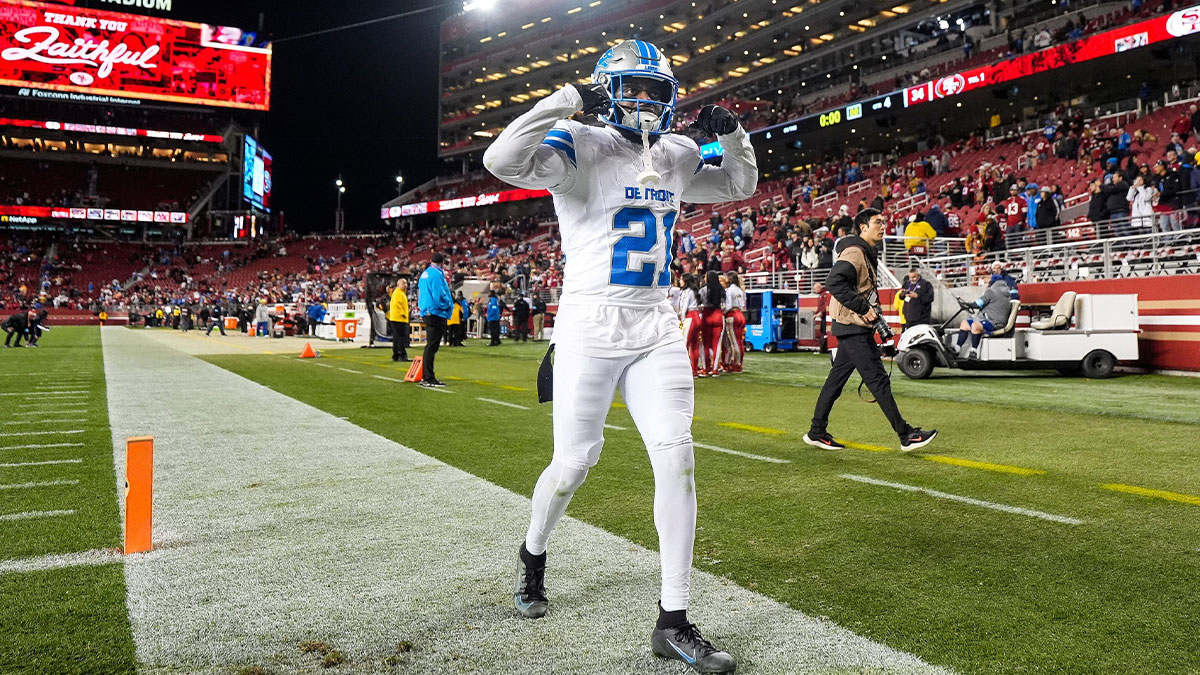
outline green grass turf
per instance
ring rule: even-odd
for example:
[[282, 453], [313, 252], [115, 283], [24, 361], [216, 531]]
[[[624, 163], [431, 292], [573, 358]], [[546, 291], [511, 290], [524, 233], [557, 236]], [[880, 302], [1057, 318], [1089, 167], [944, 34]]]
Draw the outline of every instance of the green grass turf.
[[[0, 438], [0, 464], [82, 458], [82, 463], [0, 468], [0, 485], [79, 479], [75, 485], [0, 490], [0, 514], [74, 509], [74, 515], [0, 522], [0, 561], [121, 546], [121, 534], [99, 331], [94, 327], [57, 327], [43, 336], [39, 349], [11, 349], [0, 351], [0, 393], [27, 394], [0, 397], [0, 422], [29, 422], [2, 426], [0, 433], [78, 429], [85, 433], [56, 436], [25, 436]], [[132, 638], [125, 606], [125, 582], [120, 564], [0, 575], [0, 673], [133, 672], [135, 663]], [[88, 391], [82, 399], [36, 393], [36, 387], [62, 387], [62, 378], [79, 379], [80, 385], [69, 389]], [[10, 449], [14, 445], [82, 443], [81, 447]], [[80, 422], [30, 422], [41, 415], [22, 415], [33, 410], [56, 419], [84, 419]], [[86, 409], [85, 413], [59, 412]]]
[[[836, 436], [890, 450], [822, 451], [800, 443], [829, 363], [822, 355], [753, 355], [747, 356], [747, 374], [697, 381], [695, 436], [698, 442], [792, 461], [777, 465], [697, 448], [699, 516], [695, 563], [699, 567], [925, 659], [968, 673], [1194, 673], [1200, 671], [1196, 637], [1200, 631], [1200, 506], [1107, 491], [1099, 484], [1120, 483], [1197, 495], [1200, 485], [1195, 437], [1200, 419], [1200, 380], [1128, 376], [1101, 382], [1032, 375], [948, 376], [920, 383], [894, 377], [901, 409], [913, 423], [941, 429], [941, 436], [925, 455], [903, 455], [878, 407], [858, 400], [851, 384], [834, 410], [830, 428]], [[402, 377], [404, 364], [391, 364], [385, 351], [327, 351], [319, 362], [364, 371], [360, 375], [280, 356], [211, 356], [207, 360], [527, 496], [551, 454], [550, 407], [537, 405], [533, 382], [544, 345], [512, 345], [487, 350], [477, 341], [466, 348], [440, 351], [437, 374], [458, 394], [452, 396], [368, 376]], [[617, 404], [607, 420], [629, 431], [610, 430], [601, 460], [573, 501], [569, 513], [650, 548], [658, 545], [651, 514], [652, 477], [646, 454], [627, 412]], [[845, 472], [1083, 519], [1083, 526], [1060, 524], [850, 481]], [[935, 463], [924, 456], [941, 456], [1043, 470], [1046, 474], [1026, 476]], [[772, 435], [721, 427], [730, 421], [782, 430]], [[528, 412], [476, 400], [479, 396], [530, 406]]]

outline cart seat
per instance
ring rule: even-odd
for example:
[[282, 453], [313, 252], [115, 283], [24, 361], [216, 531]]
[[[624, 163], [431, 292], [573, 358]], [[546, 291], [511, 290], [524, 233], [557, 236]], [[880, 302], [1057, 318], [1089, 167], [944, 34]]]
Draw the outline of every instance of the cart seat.
[[1010, 312], [1006, 323], [1004, 327], [991, 332], [987, 337], [998, 337], [1010, 334], [1013, 330], [1020, 307], [1020, 300], [1010, 300]]
[[1075, 304], [1076, 292], [1067, 290], [1054, 305], [1050, 317], [1031, 322], [1030, 327], [1036, 330], [1052, 330], [1069, 328]]

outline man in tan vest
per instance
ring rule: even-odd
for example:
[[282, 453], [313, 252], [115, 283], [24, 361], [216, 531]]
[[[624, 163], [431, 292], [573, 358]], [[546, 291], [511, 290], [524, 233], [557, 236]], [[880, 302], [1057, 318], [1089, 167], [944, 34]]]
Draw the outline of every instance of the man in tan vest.
[[878, 260], [876, 248], [882, 240], [886, 226], [886, 218], [876, 210], [868, 208], [859, 212], [854, 222], [855, 232], [839, 241], [836, 260], [825, 283], [832, 297], [829, 304], [829, 314], [832, 320], [832, 335], [838, 339], [836, 358], [819, 396], [809, 432], [803, 438], [805, 443], [817, 447], [836, 449], [845, 447], [827, 432], [828, 417], [847, 380], [854, 371], [858, 371], [899, 437], [902, 450], [906, 452], [925, 446], [937, 436], [937, 430], [926, 431], [909, 426], [899, 411], [891, 391], [890, 380], [881, 362], [881, 351], [875, 340], [875, 322], [880, 319], [881, 309], [878, 298], [876, 275]]

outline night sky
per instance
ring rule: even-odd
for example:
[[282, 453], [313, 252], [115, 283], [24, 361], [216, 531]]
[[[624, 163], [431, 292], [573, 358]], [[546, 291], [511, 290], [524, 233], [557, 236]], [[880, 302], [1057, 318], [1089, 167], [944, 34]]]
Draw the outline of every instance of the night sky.
[[[265, 33], [273, 40], [433, 6], [433, 11], [363, 27], [274, 44], [271, 111], [257, 116], [261, 119], [260, 140], [274, 159], [273, 212], [284, 211], [287, 229], [298, 231], [332, 231], [337, 198], [334, 183], [340, 172], [348, 188], [343, 198], [347, 230], [380, 229], [379, 205], [397, 195], [394, 177], [400, 171], [409, 188], [437, 175], [441, 162], [437, 159], [438, 33], [441, 20], [461, 9], [461, 3], [450, 0], [360, 0], [348, 3], [331, 0], [292, 0], [286, 3], [237, 0], [174, 0], [172, 12], [143, 12], [175, 19], [220, 24], [256, 31], [262, 11]], [[121, 6], [95, 1], [77, 3], [97, 9], [121, 10]]]

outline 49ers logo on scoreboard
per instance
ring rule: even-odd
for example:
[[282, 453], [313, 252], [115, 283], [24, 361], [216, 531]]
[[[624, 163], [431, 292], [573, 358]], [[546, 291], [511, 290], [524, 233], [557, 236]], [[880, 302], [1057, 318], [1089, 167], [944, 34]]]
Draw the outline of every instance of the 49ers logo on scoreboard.
[[1194, 7], [1176, 12], [1169, 17], [1166, 23], [1166, 29], [1169, 34], [1176, 37], [1180, 37], [1200, 32], [1200, 7]]
[[960, 72], [937, 80], [934, 85], [934, 95], [938, 98], [943, 98], [955, 95], [965, 90], [966, 84], [966, 79]]

